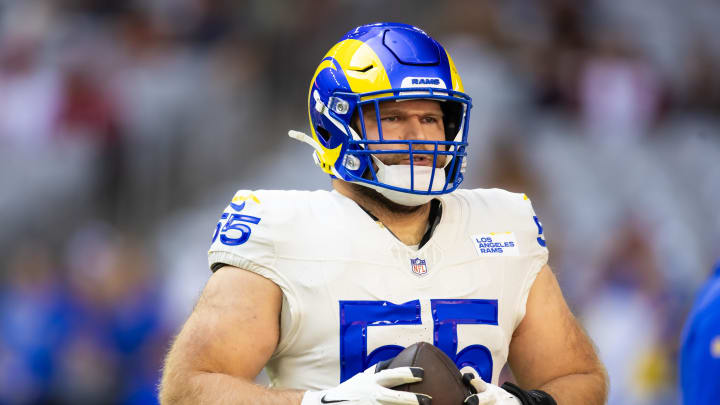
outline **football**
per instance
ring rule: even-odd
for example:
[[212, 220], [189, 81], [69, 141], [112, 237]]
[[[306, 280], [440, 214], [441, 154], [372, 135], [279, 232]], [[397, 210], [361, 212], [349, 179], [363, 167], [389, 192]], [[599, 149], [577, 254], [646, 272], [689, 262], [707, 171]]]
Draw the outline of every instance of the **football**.
[[405, 367], [420, 367], [424, 369], [424, 376], [422, 381], [415, 383], [405, 384], [392, 389], [425, 394], [432, 396], [432, 405], [460, 405], [471, 392], [462, 381], [462, 376], [455, 364], [443, 351], [431, 344], [424, 342], [418, 342], [406, 348], [389, 362], [388, 368]]

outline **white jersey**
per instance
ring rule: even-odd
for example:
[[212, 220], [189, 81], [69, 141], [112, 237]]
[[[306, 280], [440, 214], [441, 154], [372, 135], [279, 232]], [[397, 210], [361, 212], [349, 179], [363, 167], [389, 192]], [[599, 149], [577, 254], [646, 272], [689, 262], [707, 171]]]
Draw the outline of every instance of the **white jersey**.
[[210, 267], [223, 263], [249, 270], [271, 280], [281, 288], [284, 296], [281, 314], [280, 341], [266, 368], [273, 387], [317, 390], [335, 386], [378, 361], [391, 357], [412, 343], [426, 341], [440, 347], [459, 367], [472, 365], [483, 378], [497, 384], [500, 371], [506, 362], [512, 333], [524, 317], [527, 296], [538, 272], [547, 261], [548, 254], [540, 225], [526, 196], [497, 189], [457, 190], [441, 197], [442, 216], [429, 241], [418, 250], [406, 246], [350, 199], [334, 191], [239, 191], [221, 217], [209, 253]]

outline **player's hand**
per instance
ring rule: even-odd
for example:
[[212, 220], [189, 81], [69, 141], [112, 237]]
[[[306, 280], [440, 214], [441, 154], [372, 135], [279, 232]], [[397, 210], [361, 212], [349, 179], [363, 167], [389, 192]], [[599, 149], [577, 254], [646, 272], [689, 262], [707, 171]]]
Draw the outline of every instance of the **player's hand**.
[[351, 405], [431, 405], [430, 397], [426, 395], [394, 390], [390, 388], [404, 384], [421, 381], [423, 377], [423, 369], [415, 367], [402, 367], [390, 369], [383, 369], [387, 364], [379, 363], [356, 375], [336, 387], [321, 391], [308, 391], [304, 394], [301, 405], [322, 405], [326, 404]]
[[496, 385], [487, 383], [472, 372], [465, 372], [465, 367], [461, 371], [463, 374], [463, 381], [473, 389], [475, 393], [467, 397], [464, 402], [464, 405], [522, 405], [520, 399]]

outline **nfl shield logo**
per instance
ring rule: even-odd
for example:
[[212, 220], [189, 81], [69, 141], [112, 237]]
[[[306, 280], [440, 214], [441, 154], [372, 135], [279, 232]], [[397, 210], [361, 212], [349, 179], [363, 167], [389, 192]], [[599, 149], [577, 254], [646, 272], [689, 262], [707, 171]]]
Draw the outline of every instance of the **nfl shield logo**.
[[423, 276], [427, 274], [427, 270], [426, 261], [422, 259], [418, 258], [414, 258], [416, 259], [410, 259], [411, 269], [413, 273], [419, 276]]

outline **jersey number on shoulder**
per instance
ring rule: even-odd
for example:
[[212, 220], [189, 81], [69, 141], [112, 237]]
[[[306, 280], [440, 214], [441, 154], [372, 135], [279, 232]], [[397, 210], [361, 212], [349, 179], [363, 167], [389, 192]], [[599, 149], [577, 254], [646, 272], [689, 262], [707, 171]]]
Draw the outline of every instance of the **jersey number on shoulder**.
[[543, 236], [543, 229], [542, 225], [537, 216], [533, 216], [534, 221], [538, 229], [538, 234], [537, 241], [540, 246], [545, 247], [546, 247], [546, 242]]
[[232, 213], [226, 212], [222, 214], [220, 219], [217, 224], [211, 243], [215, 242], [219, 236], [221, 243], [230, 246], [235, 246], [243, 244], [249, 239], [251, 232], [251, 228], [245, 223], [256, 224], [260, 222], [261, 218], [253, 216], [239, 214], [245, 207], [244, 200], [240, 205], [231, 203], [231, 208], [236, 212]]
[[[405, 348], [395, 345], [382, 346], [367, 354], [367, 327], [422, 324], [421, 313], [421, 305], [418, 299], [401, 304], [396, 304], [386, 301], [340, 301], [340, 377], [341, 383], [375, 363], [394, 357]], [[469, 366], [473, 367], [484, 381], [491, 382], [493, 363], [491, 353], [487, 347], [477, 344], [466, 347], [458, 353], [457, 348], [458, 341], [457, 330], [458, 324], [481, 324], [498, 325], [498, 301], [479, 299], [432, 299], [430, 303], [434, 326], [433, 335], [433, 344], [445, 352], [456, 364], [458, 368]]]

